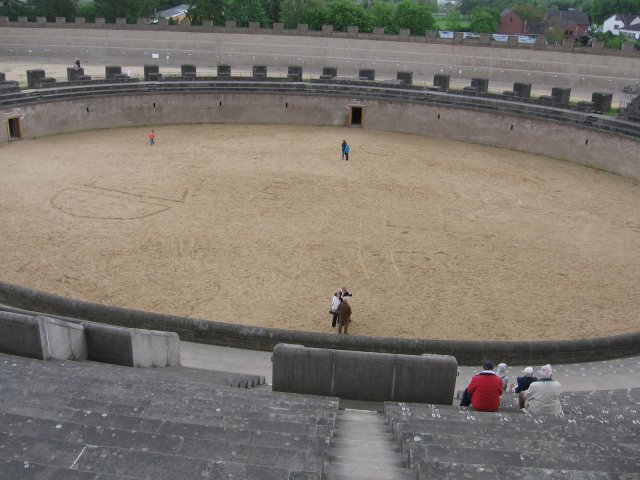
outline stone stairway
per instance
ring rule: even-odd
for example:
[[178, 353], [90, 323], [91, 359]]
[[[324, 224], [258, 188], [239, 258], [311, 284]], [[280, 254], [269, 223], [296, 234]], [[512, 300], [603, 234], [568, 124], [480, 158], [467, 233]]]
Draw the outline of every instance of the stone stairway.
[[406, 480], [415, 479], [415, 473], [408, 469], [407, 455], [400, 452], [400, 446], [395, 440], [382, 414], [373, 411], [357, 410], [340, 410], [337, 416], [331, 444], [324, 467], [324, 480]]

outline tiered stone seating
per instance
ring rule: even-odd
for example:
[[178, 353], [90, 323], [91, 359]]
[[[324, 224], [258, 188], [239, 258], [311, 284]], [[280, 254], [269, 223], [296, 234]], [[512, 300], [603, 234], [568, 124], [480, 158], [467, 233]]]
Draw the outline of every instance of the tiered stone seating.
[[243, 478], [320, 480], [338, 405], [336, 399], [274, 393], [264, 387], [252, 389], [229, 388], [229, 384], [254, 385], [265, 381], [259, 377], [181, 368], [139, 369], [89, 362], [61, 361], [43, 361], [1, 354], [0, 362], [0, 477], [15, 480], [43, 478], [62, 479], [202, 479]]
[[[492, 479], [497, 480], [517, 478], [532, 479], [601, 479], [616, 480], [640, 478], [640, 389], [591, 392], [576, 392], [563, 394], [562, 400], [565, 418], [547, 417], [532, 417], [509, 408], [493, 413], [476, 412], [466, 408], [436, 405], [385, 403], [385, 414], [404, 453], [408, 454], [411, 467], [417, 469], [418, 479]], [[505, 404], [510, 405], [507, 393]]]

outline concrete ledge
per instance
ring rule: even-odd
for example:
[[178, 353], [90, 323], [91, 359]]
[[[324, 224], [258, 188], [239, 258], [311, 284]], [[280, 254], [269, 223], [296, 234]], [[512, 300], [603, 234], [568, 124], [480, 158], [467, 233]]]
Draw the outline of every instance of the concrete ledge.
[[86, 359], [88, 354], [84, 337], [84, 328], [80, 325], [42, 316], [32, 316], [0, 311], [0, 352], [44, 360], [52, 358], [64, 360], [73, 359]]
[[278, 343], [299, 344], [309, 347], [415, 355], [426, 353], [455, 356], [459, 365], [477, 366], [487, 359], [499, 358], [509, 364], [566, 363], [594, 361], [640, 355], [640, 332], [600, 338], [554, 341], [476, 341], [412, 339], [325, 334], [279, 329], [272, 329], [188, 318], [101, 305], [57, 296], [0, 281], [0, 303], [18, 308], [119, 326], [174, 332], [183, 340], [201, 343], [257, 350], [272, 351]]
[[419, 356], [327, 349], [307, 348], [300, 345], [277, 344], [273, 352], [273, 390], [276, 391], [341, 397], [345, 399], [369, 401], [394, 401], [445, 404], [452, 404], [457, 374], [457, 363], [455, 357], [439, 355], [425, 355]]
[[88, 357], [91, 360], [106, 363], [135, 367], [151, 367], [180, 366], [179, 347], [179, 338], [177, 334], [168, 332], [157, 332], [144, 329], [122, 328], [96, 323], [84, 323], [87, 341]]

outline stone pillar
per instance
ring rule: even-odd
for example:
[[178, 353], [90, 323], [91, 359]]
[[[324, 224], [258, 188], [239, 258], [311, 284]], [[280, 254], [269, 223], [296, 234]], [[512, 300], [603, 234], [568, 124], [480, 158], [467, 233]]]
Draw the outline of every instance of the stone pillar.
[[104, 28], [104, 27], [106, 23], [105, 18], [98, 17], [96, 18], [94, 23], [96, 27], [100, 28]]
[[481, 93], [486, 93], [488, 92], [488, 88], [489, 80], [485, 78], [472, 78], [471, 81], [471, 88], [475, 90], [476, 92]]
[[462, 44], [464, 40], [464, 33], [462, 32], [454, 32], [453, 43], [456, 44]]
[[302, 66], [288, 66], [288, 71], [287, 75], [288, 79], [293, 81], [300, 82], [302, 81], [303, 70]]
[[337, 68], [335, 67], [323, 67], [323, 72], [320, 78], [323, 79], [328, 79], [335, 78], [337, 75]]
[[28, 22], [28, 18], [25, 16], [18, 16], [17, 19], [17, 23], [21, 25], [29, 23]]
[[122, 27], [126, 26], [126, 18], [116, 18], [116, 23], [115, 21], [116, 26]]
[[373, 69], [361, 69], [359, 70], [359, 74], [358, 76], [360, 80], [375, 81], [375, 70]]
[[333, 32], [333, 25], [323, 25], [322, 28], [322, 32], [323, 36], [332, 36]]
[[425, 35], [425, 38], [426, 42], [430, 43], [434, 43], [437, 42], [438, 36], [438, 32], [436, 31], [427, 31]]
[[514, 95], [523, 98], [530, 98], [532, 85], [531, 83], [524, 83], [516, 82], [513, 87], [513, 91]]
[[35, 85], [40, 82], [45, 78], [45, 70], [41, 69], [26, 70], [28, 88], [35, 88]]
[[6, 16], [0, 16], [0, 26], [7, 26], [9, 23], [9, 18]]
[[231, 66], [229, 65], [217, 65], [217, 77], [222, 78], [230, 78], [231, 76]]
[[348, 26], [347, 29], [347, 35], [350, 37], [357, 37], [359, 32], [359, 30], [358, 26]]
[[434, 76], [434, 86], [439, 88], [443, 90], [448, 90], [450, 86], [450, 75], [446, 74], [437, 74], [435, 75]]
[[105, 66], [105, 76], [107, 80], [109, 79], [116, 78], [122, 74], [121, 66]]
[[46, 17], [41, 16], [37, 16], [39, 17], [36, 17], [36, 23], [38, 26], [42, 26], [46, 25], [47, 22]]
[[234, 21], [226, 21], [225, 24], [225, 29], [229, 31], [235, 31], [236, 27], [236, 22]]
[[261, 65], [254, 65], [252, 68], [252, 76], [255, 78], [266, 78], [267, 76], [267, 66]]
[[413, 72], [397, 72], [397, 80], [398, 80], [403, 84], [401, 85], [406, 85], [408, 86], [412, 85]]
[[260, 29], [260, 23], [258, 22], [249, 22], [249, 32], [252, 33], [258, 33]]
[[84, 76], [84, 68], [68, 67], [67, 68], [67, 80], [71, 82], [71, 81], [75, 81]]
[[206, 31], [213, 30], [214, 25], [212, 20], [203, 20], [202, 24], [203, 30], [208, 30]]
[[560, 105], [568, 105], [570, 100], [571, 88], [555, 87], [552, 88], [551, 97], [553, 98], [554, 102]]
[[182, 65], [181, 66], [181, 76], [184, 77], [195, 78], [197, 75], [197, 68], [195, 65], [189, 64], [184, 64]]
[[56, 17], [55, 20], [56, 25], [62, 26], [65, 25], [66, 21], [65, 17]]
[[480, 39], [479, 37], [478, 43], [481, 45], [485, 45], [487, 46], [491, 44], [492, 39], [492, 35], [490, 34], [480, 34]]
[[384, 27], [374, 27], [373, 32], [373, 36], [376, 37], [384, 37], [385, 32], [384, 31]]
[[279, 22], [275, 23], [274, 22], [272, 28], [274, 34], [283, 34], [284, 30], [284, 24]]
[[159, 74], [159, 65], [144, 65], [143, 70], [144, 68], [144, 79], [145, 81], [156, 80], [162, 77], [159, 77], [155, 74]]
[[300, 34], [306, 34], [308, 31], [308, 24], [298, 24], [297, 27], [297, 33]]
[[399, 39], [403, 41], [409, 41], [410, 37], [410, 33], [411, 33], [410, 29], [401, 29], [399, 33]]
[[611, 109], [612, 102], [612, 98], [613, 94], [604, 92], [593, 92], [591, 100], [594, 104], [595, 108], [598, 113], [605, 113]]

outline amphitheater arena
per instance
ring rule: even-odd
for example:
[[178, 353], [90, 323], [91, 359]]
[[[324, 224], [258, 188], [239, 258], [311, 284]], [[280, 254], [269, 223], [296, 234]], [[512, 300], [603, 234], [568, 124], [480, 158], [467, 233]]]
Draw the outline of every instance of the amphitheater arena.
[[[616, 121], [591, 115], [545, 117], [484, 100], [384, 98], [384, 89], [311, 87], [241, 81], [213, 86], [141, 82], [90, 91], [56, 89], [47, 99], [4, 104], [5, 119], [19, 112], [22, 141], [2, 137], [2, 222], [8, 227], [1, 241], [4, 282], [90, 303], [242, 326], [319, 333], [323, 345], [335, 342], [327, 307], [334, 289], [343, 284], [354, 290], [352, 335], [401, 339], [506, 341], [569, 340], [632, 335], [637, 332], [640, 211], [638, 138], [593, 124]], [[6, 69], [23, 79], [21, 69], [40, 68], [60, 77], [77, 56], [87, 72], [98, 77], [106, 65], [120, 65], [141, 76], [141, 64], [156, 63], [166, 75], [187, 62], [206, 73], [222, 62], [241, 66], [264, 65], [276, 72], [294, 63], [315, 74], [329, 64], [349, 78], [360, 68], [375, 69], [380, 78], [391, 78], [397, 70], [414, 70], [416, 83], [430, 84], [434, 73], [457, 73], [459, 84], [478, 74], [497, 84], [532, 79], [537, 90], [572, 86], [576, 97], [607, 88], [619, 98], [640, 64], [638, 56], [616, 56], [533, 49], [420, 43], [359, 37], [355, 39], [240, 31], [151, 31], [141, 26], [52, 26], [5, 23], [2, 33]], [[350, 163], [340, 161], [339, 145], [344, 137], [352, 144]], [[346, 348], [369, 348], [374, 339], [355, 339]], [[157, 146], [147, 146], [148, 130], [156, 130]], [[354, 111], [362, 118], [353, 126]], [[69, 313], [53, 306], [51, 313]]]

